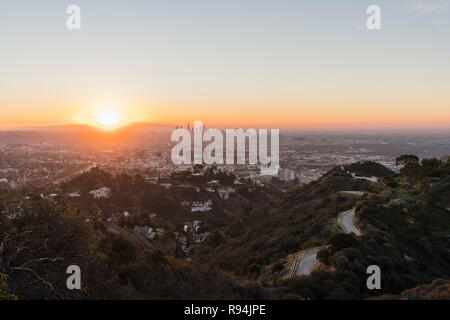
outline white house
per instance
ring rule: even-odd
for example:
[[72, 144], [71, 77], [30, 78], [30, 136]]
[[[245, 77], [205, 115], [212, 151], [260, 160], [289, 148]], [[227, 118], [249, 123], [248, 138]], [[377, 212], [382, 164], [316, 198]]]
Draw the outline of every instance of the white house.
[[73, 198], [77, 197], [81, 197], [81, 193], [79, 192], [71, 192], [73, 193], [69, 193], [68, 196]]
[[196, 201], [193, 202], [191, 208], [191, 212], [206, 212], [212, 210], [212, 200], [208, 200], [204, 202]]
[[111, 193], [111, 189], [107, 187], [103, 187], [98, 189], [90, 191], [90, 194], [94, 194], [93, 195], [95, 199], [100, 198], [109, 198], [109, 197]]

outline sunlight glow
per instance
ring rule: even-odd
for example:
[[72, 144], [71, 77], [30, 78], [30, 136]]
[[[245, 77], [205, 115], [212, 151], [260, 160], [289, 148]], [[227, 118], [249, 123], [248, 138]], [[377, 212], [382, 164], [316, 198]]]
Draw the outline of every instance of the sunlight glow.
[[120, 113], [116, 110], [112, 109], [103, 109], [96, 114], [95, 118], [96, 122], [97, 122], [103, 126], [108, 127], [112, 127], [117, 125], [122, 121], [122, 117]]

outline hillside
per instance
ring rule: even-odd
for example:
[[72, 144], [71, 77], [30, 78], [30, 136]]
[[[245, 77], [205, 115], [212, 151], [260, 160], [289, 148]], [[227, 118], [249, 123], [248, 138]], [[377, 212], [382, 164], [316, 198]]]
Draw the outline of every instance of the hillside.
[[345, 170], [355, 174], [357, 176], [376, 177], [380, 178], [385, 177], [390, 177], [396, 174], [391, 170], [382, 165], [372, 161], [360, 161], [362, 162], [351, 163], [353, 164], [343, 166]]
[[[438, 278], [448, 279], [450, 275], [450, 245], [443, 236], [450, 233], [450, 219], [446, 203], [449, 198], [449, 163], [437, 164], [443, 178], [433, 181], [433, 185], [428, 189], [421, 188], [430, 178], [425, 177], [422, 183], [407, 184], [405, 174], [396, 175], [380, 165], [371, 163], [359, 163], [345, 168], [337, 167], [326, 174], [320, 179], [262, 207], [254, 208], [222, 231], [224, 240], [203, 249], [197, 257], [200, 261], [212, 261], [218, 268], [257, 280], [265, 285], [286, 287], [303, 297], [318, 299], [356, 299], [367, 298], [375, 294], [398, 294], [406, 289], [430, 282]], [[310, 276], [286, 279], [290, 266], [289, 255], [316, 246], [326, 246], [318, 254], [319, 260]], [[363, 236], [345, 235], [335, 222], [338, 213], [356, 206], [356, 222], [362, 232]], [[366, 267], [373, 264], [379, 265], [383, 272], [383, 288], [375, 293], [366, 288]], [[368, 195], [359, 200], [343, 197], [336, 193], [340, 190], [350, 190], [369, 191]], [[350, 176], [347, 170], [356, 170], [361, 174], [387, 177], [376, 183]]]
[[[450, 163], [426, 158], [421, 163], [405, 166], [398, 175], [374, 162], [363, 162], [334, 168], [312, 183], [281, 192], [269, 184], [263, 187], [246, 180], [236, 187], [234, 175], [211, 168], [200, 173], [180, 172], [155, 183], [137, 175], [115, 174], [95, 168], [59, 186], [49, 186], [42, 190], [1, 190], [0, 195], [0, 256], [0, 273], [8, 275], [0, 281], [1, 287], [7, 284], [8, 292], [22, 299], [258, 299], [357, 299], [413, 296], [422, 292], [428, 297], [435, 297], [434, 287], [449, 288], [432, 281], [450, 280], [450, 213]], [[295, 257], [310, 248], [320, 248], [310, 275], [290, 278], [289, 274]], [[85, 290], [77, 292], [65, 290], [65, 269], [70, 263], [82, 267]], [[366, 288], [366, 267], [373, 264], [380, 266], [382, 273], [382, 289], [374, 292]], [[346, 234], [337, 220], [339, 214], [355, 207], [354, 222], [362, 235]], [[189, 206], [195, 201], [201, 203], [209, 200], [212, 207], [207, 213], [191, 211]], [[233, 190], [226, 200], [217, 191], [211, 192], [210, 181], [216, 181], [226, 190]], [[104, 187], [109, 190], [108, 198], [95, 198], [90, 191]], [[152, 237], [141, 233], [140, 229], [150, 230]], [[434, 288], [423, 287], [432, 283]]]

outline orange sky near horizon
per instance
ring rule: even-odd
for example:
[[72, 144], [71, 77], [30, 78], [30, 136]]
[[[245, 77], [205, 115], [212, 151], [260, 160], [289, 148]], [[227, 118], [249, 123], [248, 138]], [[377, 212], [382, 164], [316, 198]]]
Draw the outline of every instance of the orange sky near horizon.
[[385, 127], [412, 128], [450, 128], [450, 106], [445, 103], [436, 104], [431, 108], [424, 103], [418, 101], [405, 105], [385, 102], [378, 104], [368, 101], [356, 101], [352, 103], [346, 102], [329, 105], [318, 102], [300, 103], [296, 105], [269, 103], [255, 105], [247, 104], [217, 104], [213, 109], [212, 104], [195, 106], [176, 104], [164, 104], [150, 103], [148, 107], [143, 105], [113, 104], [109, 106], [96, 105], [84, 107], [76, 105], [56, 106], [39, 106], [32, 109], [25, 107], [17, 106], [3, 110], [0, 125], [0, 129], [8, 129], [25, 127], [48, 126], [78, 123], [101, 126], [96, 116], [103, 110], [116, 110], [121, 116], [119, 125], [135, 122], [146, 122], [154, 124], [171, 125], [185, 125], [197, 120], [202, 121], [210, 126], [227, 127], [306, 128], [381, 128]]
[[[90, 88], [90, 95], [86, 97], [76, 96], [69, 93], [55, 95], [54, 101], [47, 95], [34, 95], [33, 98], [42, 102], [36, 103], [27, 96], [19, 96], [4, 102], [0, 96], [0, 109], [2, 113], [0, 124], [2, 129], [80, 123], [98, 125], [98, 114], [104, 110], [116, 110], [121, 116], [120, 125], [135, 122], [145, 122], [169, 125], [184, 125], [199, 120], [214, 126], [223, 127], [308, 128], [381, 128], [385, 127], [412, 128], [450, 128], [450, 91], [446, 92], [436, 84], [433, 92], [423, 92], [418, 84], [413, 82], [396, 86], [394, 91], [391, 81], [377, 83], [373, 82], [366, 87], [356, 83], [344, 85], [340, 84], [333, 88], [322, 86], [305, 85], [306, 90], [299, 86], [282, 91], [263, 92], [258, 96], [254, 91], [244, 94], [239, 90], [227, 97], [214, 92], [199, 99], [195, 93], [174, 98], [162, 97], [152, 99], [136, 91], [114, 88], [114, 94], [105, 94], [95, 97], [96, 88]], [[98, 92], [106, 93], [105, 86], [98, 87]], [[134, 96], [140, 98], [133, 100], [126, 98]]]

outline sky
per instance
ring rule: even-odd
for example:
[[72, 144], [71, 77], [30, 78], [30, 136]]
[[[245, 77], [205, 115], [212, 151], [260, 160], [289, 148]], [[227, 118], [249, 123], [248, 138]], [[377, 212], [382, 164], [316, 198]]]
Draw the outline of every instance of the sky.
[[[0, 128], [7, 128], [74, 123], [94, 124], [102, 110], [109, 109], [119, 112], [124, 122], [138, 121], [165, 124], [184, 124], [198, 119], [210, 125], [238, 127], [243, 126], [306, 128], [421, 128], [450, 128], [450, 0], [370, 0], [311, 1], [291, 0], [107, 0], [45, 0], [35, 1], [0, 1]], [[381, 9], [381, 30], [367, 30], [366, 25], [366, 7], [376, 3]], [[81, 30], [68, 30], [66, 8], [73, 3], [81, 8]]]

